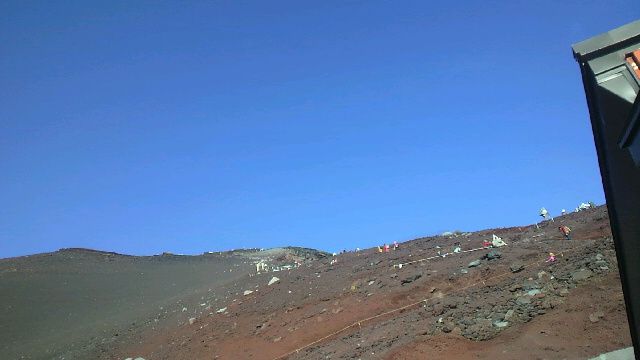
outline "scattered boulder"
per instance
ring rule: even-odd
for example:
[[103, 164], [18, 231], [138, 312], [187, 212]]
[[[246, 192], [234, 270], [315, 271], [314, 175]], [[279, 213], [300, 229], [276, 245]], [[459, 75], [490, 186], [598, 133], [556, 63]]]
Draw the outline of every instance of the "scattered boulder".
[[522, 284], [516, 284], [512, 285], [508, 290], [511, 292], [514, 292], [521, 289], [522, 288]]
[[599, 318], [603, 318], [605, 314], [602, 312], [596, 312], [590, 315], [589, 316], [589, 320], [593, 323], [597, 322], [601, 319]]
[[536, 281], [531, 279], [527, 279], [522, 285], [522, 289], [525, 290], [539, 289], [540, 288], [540, 284]]
[[416, 273], [416, 274], [409, 276], [401, 280], [401, 284], [404, 285], [412, 282], [420, 278], [423, 275], [420, 273]]
[[245, 290], [243, 294], [245, 296], [246, 296], [253, 293], [255, 291], [249, 290]]
[[471, 262], [467, 265], [470, 269], [472, 267], [476, 267], [480, 265], [481, 261], [482, 260], [476, 260]]
[[488, 252], [484, 256], [483, 254], [483, 259], [491, 260], [501, 258], [501, 254], [502, 255], [500, 251], [494, 251], [496, 250]]
[[515, 264], [511, 264], [510, 268], [513, 273], [515, 273], [523, 270], [526, 267], [523, 264], [519, 263], [513, 263]]
[[455, 324], [449, 321], [448, 321], [444, 323], [442, 327], [442, 332], [445, 333], [451, 333], [455, 328]]
[[522, 305], [523, 304], [530, 304], [531, 302], [531, 300], [529, 298], [521, 296], [516, 300], [516, 304]]
[[593, 274], [594, 273], [590, 270], [586, 269], [582, 269], [571, 273], [571, 278], [575, 281], [580, 281], [585, 280], [592, 276]]
[[274, 276], [268, 283], [268, 287], [269, 286], [275, 283], [280, 281], [280, 279]]
[[514, 312], [513, 308], [512, 310], [511, 308], [510, 310], [508, 310], [504, 317], [504, 321], [506, 322], [508, 320], [513, 316]]

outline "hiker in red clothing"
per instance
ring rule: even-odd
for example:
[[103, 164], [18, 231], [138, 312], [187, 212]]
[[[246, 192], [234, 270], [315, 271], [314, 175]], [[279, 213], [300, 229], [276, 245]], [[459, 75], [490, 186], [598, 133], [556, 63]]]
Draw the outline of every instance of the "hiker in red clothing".
[[384, 248], [386, 254], [387, 253], [389, 252], [389, 246], [388, 244], [384, 244]]
[[570, 233], [571, 229], [567, 226], [560, 226], [558, 229], [565, 235], [568, 240], [571, 240], [569, 233]]

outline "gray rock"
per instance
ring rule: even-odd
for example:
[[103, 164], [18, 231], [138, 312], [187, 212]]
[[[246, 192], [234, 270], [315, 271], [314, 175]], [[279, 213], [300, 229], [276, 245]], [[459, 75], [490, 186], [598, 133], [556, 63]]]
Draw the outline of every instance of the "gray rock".
[[590, 315], [589, 316], [589, 320], [593, 323], [597, 322], [601, 319], [599, 318], [602, 318], [606, 315], [602, 312], [596, 312]]
[[527, 295], [532, 296], [534, 296], [542, 292], [538, 289], [532, 289], [527, 292]]
[[280, 279], [274, 276], [269, 282], [268, 285], [271, 285], [279, 281], [280, 281]]
[[533, 280], [527, 280], [523, 283], [522, 288], [524, 290], [538, 289], [540, 288], [540, 284], [537, 281]]
[[456, 325], [451, 322], [445, 322], [442, 328], [442, 330], [444, 333], [448, 333], [452, 332]]
[[489, 327], [493, 325], [492, 321], [489, 319], [476, 319], [476, 324], [483, 327]]
[[529, 298], [525, 297], [520, 297], [516, 300], [516, 304], [530, 304], [531, 302]]
[[526, 267], [522, 264], [518, 263], [515, 263], [510, 266], [511, 271], [515, 273], [516, 272], [518, 272], [524, 269]]
[[571, 273], [571, 278], [576, 281], [580, 281], [585, 280], [592, 276], [593, 274], [594, 273], [590, 270], [584, 269], [582, 269]]
[[634, 350], [632, 346], [627, 348], [621, 349], [615, 351], [600, 355], [595, 357], [588, 360], [625, 360], [634, 359]]
[[508, 310], [504, 317], [504, 320], [505, 322], [513, 316], [514, 312], [514, 311], [515, 310], [511, 309], [509, 310]]
[[482, 260], [476, 260], [471, 262], [467, 265], [470, 269], [472, 267], [476, 267], [480, 265], [481, 261]]
[[421, 273], [417, 273], [415, 274], [402, 279], [401, 282], [402, 285], [404, 285], [412, 282], [420, 278], [422, 275]]
[[494, 251], [496, 250], [492, 251], [491, 251], [483, 256], [484, 259], [491, 260], [501, 258], [501, 252], [499, 251]]
[[506, 327], [508, 324], [509, 323], [505, 321], [503, 322], [494, 322], [493, 325], [497, 327]]

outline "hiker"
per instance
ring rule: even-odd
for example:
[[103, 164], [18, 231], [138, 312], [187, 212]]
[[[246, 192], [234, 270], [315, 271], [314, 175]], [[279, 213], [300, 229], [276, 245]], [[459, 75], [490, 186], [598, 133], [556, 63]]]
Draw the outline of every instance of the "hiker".
[[554, 253], [549, 253], [549, 258], [545, 261], [548, 262], [553, 262], [555, 261], [555, 257]]
[[499, 247], [507, 245], [502, 239], [494, 234], [492, 234], [492, 247]]
[[256, 264], [256, 272], [259, 273], [262, 271], [266, 271], [267, 269], [267, 264], [262, 261], [261, 261], [257, 263]]
[[487, 240], [483, 242], [483, 249], [490, 248], [494, 247], [493, 246], [493, 244], [492, 240]]
[[389, 245], [385, 243], [384, 246], [385, 253], [388, 253], [389, 251]]
[[571, 229], [567, 226], [560, 226], [558, 229], [565, 235], [568, 240], [571, 240], [569, 233], [570, 233]]
[[554, 221], [553, 217], [550, 216], [547, 210], [543, 207], [542, 207], [540, 211], [540, 216], [543, 217], [544, 220], [547, 220], [547, 216], [549, 216], [550, 220], [553, 221]]
[[545, 220], [547, 219], [548, 212], [543, 206], [540, 211], [539, 215]]
[[564, 209], [562, 209], [562, 214], [563, 216], [566, 215], [566, 210]]
[[379, 246], [377, 247], [379, 252], [382, 253], [383, 251], [381, 247], [382, 246]]
[[588, 203], [590, 208], [592, 209], [596, 207], [596, 204], [593, 202], [589, 201]]
[[399, 246], [397, 242], [398, 241], [394, 241], [393, 246], [394, 251], [397, 250], [397, 249]]
[[458, 242], [453, 245], [455, 246], [453, 252], [456, 253], [460, 253], [461, 251], [461, 244]]

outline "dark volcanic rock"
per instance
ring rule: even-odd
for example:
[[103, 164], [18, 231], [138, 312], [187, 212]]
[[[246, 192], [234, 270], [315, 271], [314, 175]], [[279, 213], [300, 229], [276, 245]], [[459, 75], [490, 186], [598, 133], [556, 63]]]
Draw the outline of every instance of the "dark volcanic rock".
[[500, 251], [495, 250], [487, 253], [483, 256], [483, 259], [490, 260], [501, 258], [502, 254]]

